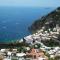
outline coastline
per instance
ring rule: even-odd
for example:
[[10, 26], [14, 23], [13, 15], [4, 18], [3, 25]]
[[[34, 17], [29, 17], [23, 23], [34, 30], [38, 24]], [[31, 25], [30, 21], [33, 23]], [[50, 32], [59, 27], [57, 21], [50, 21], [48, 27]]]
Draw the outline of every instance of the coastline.
[[[5, 7], [1, 7], [0, 10], [0, 14], [1, 12], [0, 17], [0, 41], [2, 42], [7, 41], [5, 42], [10, 42], [11, 40], [15, 40], [14, 41], [20, 38], [22, 38], [29, 35], [28, 27], [33, 23], [31, 22], [33, 22], [44, 15], [47, 14], [55, 8], [45, 9], [44, 7], [42, 8], [38, 7], [40, 8], [31, 8], [27, 9], [29, 8], [23, 8], [25, 7], [21, 8], [18, 7], [18, 8], [13, 7], [15, 8], [7, 7], [3, 8]], [[3, 17], [4, 17], [4, 18], [3, 19]], [[6, 39], [7, 39], [7, 40], [6, 41]]]

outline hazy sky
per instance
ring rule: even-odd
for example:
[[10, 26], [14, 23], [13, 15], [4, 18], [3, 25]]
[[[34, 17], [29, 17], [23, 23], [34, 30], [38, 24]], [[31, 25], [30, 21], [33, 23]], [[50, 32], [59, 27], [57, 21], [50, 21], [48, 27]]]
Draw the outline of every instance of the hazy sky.
[[23, 7], [21, 6], [25, 7], [23, 6], [28, 7], [56, 7], [60, 6], [60, 0], [0, 0], [0, 6], [20, 6]]

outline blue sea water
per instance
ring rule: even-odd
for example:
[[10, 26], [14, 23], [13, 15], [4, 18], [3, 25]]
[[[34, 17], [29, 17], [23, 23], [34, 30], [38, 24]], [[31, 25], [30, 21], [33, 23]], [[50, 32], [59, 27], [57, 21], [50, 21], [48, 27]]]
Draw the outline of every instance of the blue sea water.
[[34, 21], [38, 19], [44, 15], [45, 15], [49, 13], [53, 10], [55, 9], [53, 8], [37, 8], [33, 7], [35, 8], [29, 7], [31, 8], [27, 7], [0, 7], [0, 42], [9, 42], [13, 40], [15, 41], [15, 40], [23, 38], [23, 37], [28, 35], [31, 34], [28, 30], [28, 28]]

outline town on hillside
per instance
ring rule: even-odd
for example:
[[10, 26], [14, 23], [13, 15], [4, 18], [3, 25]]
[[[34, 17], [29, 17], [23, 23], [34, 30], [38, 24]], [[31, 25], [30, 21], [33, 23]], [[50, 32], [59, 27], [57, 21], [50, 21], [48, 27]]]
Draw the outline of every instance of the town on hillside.
[[[58, 11], [60, 14], [60, 9], [60, 8], [57, 9], [56, 10], [52, 12], [52, 17], [51, 14], [47, 14], [49, 15], [42, 19], [45, 21], [46, 19], [47, 21], [43, 23], [45, 24], [41, 26], [41, 29], [36, 30], [36, 33], [34, 33], [31, 35], [25, 37], [21, 39], [16, 41], [17, 42], [11, 42], [13, 43], [6, 44], [2, 46], [1, 45], [0, 52], [0, 60], [60, 60], [60, 27], [59, 22], [60, 20], [58, 19], [58, 20], [54, 20], [52, 19], [57, 19], [56, 17], [60, 18], [59, 17], [60, 15], [59, 13], [58, 15]], [[48, 21], [49, 19], [49, 23]]]

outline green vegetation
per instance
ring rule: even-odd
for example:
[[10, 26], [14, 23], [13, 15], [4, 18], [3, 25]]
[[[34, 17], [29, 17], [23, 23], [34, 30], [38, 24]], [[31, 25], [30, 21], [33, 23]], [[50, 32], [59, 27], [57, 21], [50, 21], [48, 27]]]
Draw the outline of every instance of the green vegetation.
[[24, 47], [24, 46], [27, 47], [30, 45], [24, 41], [20, 43], [18, 42], [6, 43], [0, 44], [0, 48], [11, 48], [12, 49], [13, 48]]
[[[45, 30], [46, 29], [50, 28], [51, 29], [56, 26], [57, 23], [60, 27], [60, 7], [58, 8], [47, 15], [42, 17], [42, 18], [35, 21], [29, 28], [29, 29], [31, 32], [35, 32], [40, 29], [44, 26], [45, 26]], [[47, 24], [46, 25], [46, 23], [47, 23]]]
[[55, 60], [60, 60], [60, 56], [56, 56], [58, 57], [55, 57]]
[[49, 58], [49, 60], [55, 60], [60, 60], [60, 56], [55, 57], [54, 59], [53, 58]]
[[51, 47], [60, 46], [60, 44], [57, 42], [55, 41], [57, 40], [51, 39], [50, 40], [42, 41], [45, 45]]
[[34, 47], [35, 48], [39, 49], [41, 46], [40, 44], [35, 44]]
[[26, 52], [27, 51], [25, 47], [20, 47], [16, 49], [20, 52]]
[[[57, 26], [59, 26], [60, 28], [60, 7], [58, 7], [58, 8], [51, 12], [45, 16], [43, 16], [43, 17], [39, 19], [34, 22], [33, 23], [29, 28], [29, 30], [33, 33], [37, 32], [39, 30], [43, 28], [41, 27], [44, 27], [43, 31], [48, 31], [49, 32], [48, 28], [49, 29], [51, 30], [49, 31], [53, 31], [53, 28]], [[55, 39], [51, 39], [50, 41], [46, 40], [42, 42], [47, 46], [58, 46], [56, 45], [60, 46], [60, 33], [57, 37], [59, 38]]]

